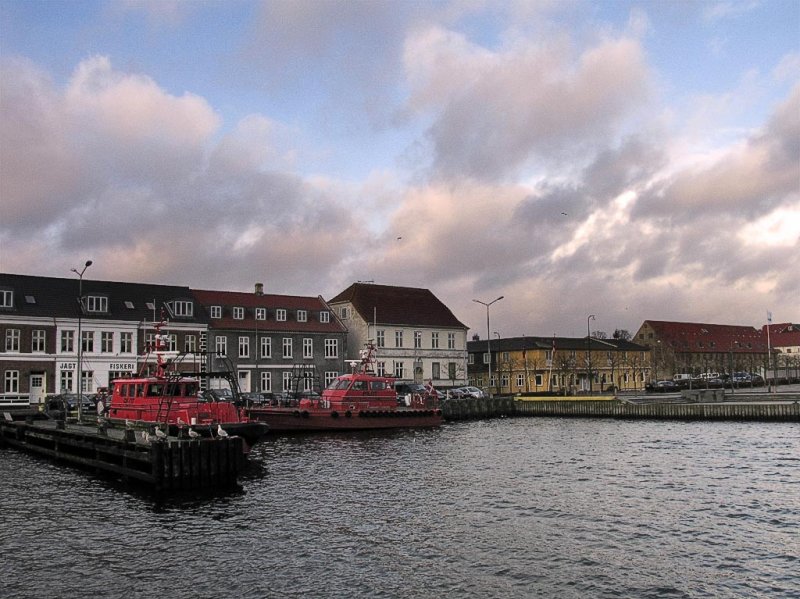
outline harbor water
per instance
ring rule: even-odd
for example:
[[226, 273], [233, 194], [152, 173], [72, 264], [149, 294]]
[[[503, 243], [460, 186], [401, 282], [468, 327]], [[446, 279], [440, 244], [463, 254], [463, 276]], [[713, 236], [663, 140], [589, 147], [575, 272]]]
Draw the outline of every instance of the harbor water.
[[800, 589], [800, 425], [776, 423], [629, 421], [600, 419], [518, 418], [448, 424], [438, 429], [275, 437], [256, 447], [240, 492], [209, 498], [160, 501], [124, 490], [109, 481], [10, 449], [0, 450], [0, 514], [0, 566], [3, 597], [340, 597], [345, 598], [712, 597], [799, 597]]

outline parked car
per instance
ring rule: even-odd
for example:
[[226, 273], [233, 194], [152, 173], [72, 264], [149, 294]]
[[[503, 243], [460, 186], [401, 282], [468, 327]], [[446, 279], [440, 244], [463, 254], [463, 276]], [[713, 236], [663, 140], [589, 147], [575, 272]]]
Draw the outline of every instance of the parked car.
[[416, 394], [422, 396], [427, 395], [427, 391], [424, 385], [416, 383], [400, 382], [395, 382], [395, 389], [398, 405], [411, 405], [411, 397]]
[[679, 385], [672, 380], [661, 380], [654, 382], [648, 383], [646, 386], [646, 390], [652, 392], [675, 392], [680, 389]]
[[465, 397], [469, 397], [478, 399], [485, 398], [486, 396], [485, 392], [477, 387], [471, 386], [466, 386], [461, 388], [462, 392]]
[[[78, 394], [70, 393], [59, 394], [48, 396], [45, 401], [45, 413], [50, 417], [56, 419], [62, 419], [67, 415], [77, 413], [79, 400]], [[81, 397], [81, 411], [85, 414], [89, 414], [96, 415], [96, 404], [84, 393]]]

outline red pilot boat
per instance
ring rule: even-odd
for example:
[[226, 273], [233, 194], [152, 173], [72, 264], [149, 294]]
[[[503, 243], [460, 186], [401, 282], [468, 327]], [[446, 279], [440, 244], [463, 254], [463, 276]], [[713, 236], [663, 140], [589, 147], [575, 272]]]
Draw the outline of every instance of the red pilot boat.
[[[243, 437], [245, 453], [267, 433], [268, 427], [264, 422], [251, 422], [234, 402], [209, 399], [200, 396], [200, 384], [196, 376], [209, 376], [203, 373], [183, 373], [175, 371], [173, 360], [163, 360], [164, 338], [159, 331], [166, 323], [162, 316], [161, 322], [155, 324], [156, 373], [152, 375], [144, 375], [142, 371], [138, 376], [114, 380], [106, 417], [111, 421], [123, 422], [127, 425], [157, 424], [177, 436], [189, 435], [189, 429], [205, 437], [223, 434]], [[220, 434], [219, 427], [225, 432]]]
[[354, 372], [337, 377], [323, 392], [320, 398], [302, 398], [294, 405], [275, 405], [251, 407], [247, 412], [251, 419], [267, 423], [271, 431], [331, 431], [423, 427], [435, 427], [441, 424], [443, 419], [435, 393], [414, 396], [411, 400], [411, 405], [398, 405], [393, 378], [377, 375], [375, 371], [375, 345], [367, 344], [366, 349], [361, 351], [361, 359], [349, 362]]

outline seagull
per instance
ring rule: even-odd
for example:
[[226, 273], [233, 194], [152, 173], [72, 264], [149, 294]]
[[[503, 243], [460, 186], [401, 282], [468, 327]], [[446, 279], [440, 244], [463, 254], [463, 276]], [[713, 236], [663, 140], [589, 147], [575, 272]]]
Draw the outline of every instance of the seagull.
[[142, 434], [142, 441], [147, 444], [153, 443], [152, 442], [152, 438], [150, 434], [146, 431], [145, 430]]
[[166, 439], [168, 435], [157, 426], [154, 428], [155, 436], [159, 439]]
[[221, 424], [218, 424], [217, 432], [217, 436], [222, 438], [226, 438], [230, 436], [229, 435], [221, 426]]
[[191, 428], [189, 428], [188, 431], [188, 435], [191, 439], [195, 439], [201, 437], [201, 435]]
[[179, 417], [177, 419], [177, 423], [179, 426], [183, 426], [187, 423], [184, 421]]
[[126, 419], [125, 422], [125, 427], [128, 429], [133, 429], [134, 427], [134, 425], [132, 421], [128, 419]]

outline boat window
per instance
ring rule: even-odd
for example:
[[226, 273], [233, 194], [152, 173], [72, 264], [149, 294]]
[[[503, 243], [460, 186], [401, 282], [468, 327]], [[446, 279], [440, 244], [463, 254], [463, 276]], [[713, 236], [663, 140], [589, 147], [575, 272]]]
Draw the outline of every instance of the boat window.
[[148, 396], [159, 396], [163, 395], [163, 384], [150, 384], [148, 387]]
[[181, 388], [180, 384], [176, 383], [169, 383], [166, 388], [167, 388], [166, 395], [172, 397], [176, 396], [180, 396], [180, 392]]
[[136, 385], [136, 396], [141, 397], [145, 396], [144, 395], [144, 384], [140, 383]]
[[351, 380], [344, 378], [338, 378], [331, 382], [331, 383], [328, 387], [329, 390], [343, 390], [348, 388]]
[[366, 381], [362, 381], [358, 380], [353, 383], [352, 388], [354, 390], [362, 391], [366, 390], [367, 386]]
[[197, 395], [198, 391], [197, 384], [193, 382], [191, 383], [187, 383], [185, 386], [185, 395], [188, 397], [192, 397]]
[[374, 381], [370, 382], [370, 389], [375, 391], [380, 390], [385, 390], [387, 387], [385, 381]]

